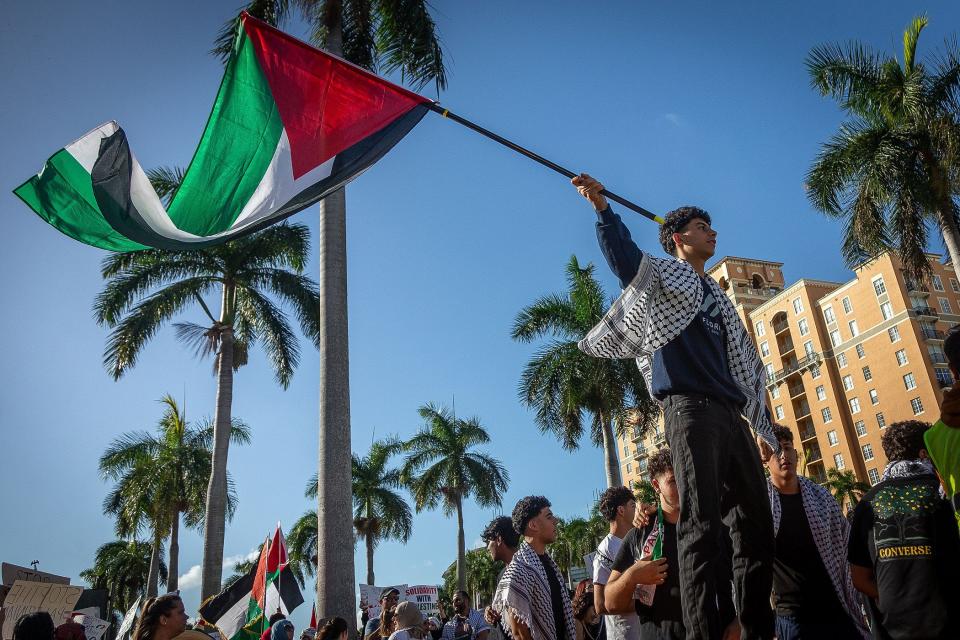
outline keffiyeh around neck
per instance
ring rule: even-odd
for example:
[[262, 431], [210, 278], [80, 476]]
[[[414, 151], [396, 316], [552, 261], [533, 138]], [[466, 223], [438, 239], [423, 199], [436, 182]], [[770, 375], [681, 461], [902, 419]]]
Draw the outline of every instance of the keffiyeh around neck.
[[[543, 564], [534, 550], [524, 542], [517, 551], [501, 577], [495, 593], [492, 607], [503, 615], [509, 609], [509, 614], [514, 616], [528, 627], [534, 640], [555, 640], [558, 636], [554, 620], [550, 587]], [[576, 636], [570, 599], [565, 597], [562, 601], [567, 640], [574, 640]], [[559, 577], [560, 573], [553, 561], [548, 555], [548, 562]], [[505, 623], [504, 627], [509, 631], [509, 624]]]
[[931, 460], [922, 458], [913, 460], [900, 460], [889, 462], [885, 468], [882, 477], [883, 481], [893, 478], [899, 478], [923, 475], [935, 475], [935, 470]]

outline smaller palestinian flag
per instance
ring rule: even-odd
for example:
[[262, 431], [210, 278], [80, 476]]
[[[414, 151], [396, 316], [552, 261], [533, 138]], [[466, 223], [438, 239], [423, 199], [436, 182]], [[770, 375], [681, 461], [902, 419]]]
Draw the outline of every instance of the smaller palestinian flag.
[[264, 617], [268, 618], [279, 609], [284, 615], [288, 615], [304, 601], [295, 577], [288, 563], [287, 553], [282, 532], [279, 523], [272, 540], [268, 539], [262, 547], [259, 562], [249, 573], [233, 583], [227, 589], [202, 604], [199, 611], [204, 620], [217, 627], [226, 640], [257, 640], [267, 627]]

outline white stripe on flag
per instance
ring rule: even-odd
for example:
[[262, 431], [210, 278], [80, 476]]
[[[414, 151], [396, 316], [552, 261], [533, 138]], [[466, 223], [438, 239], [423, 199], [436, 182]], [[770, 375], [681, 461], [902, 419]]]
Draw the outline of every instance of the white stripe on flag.
[[232, 605], [230, 609], [223, 614], [220, 619], [211, 622], [219, 629], [224, 636], [224, 640], [229, 640], [234, 635], [247, 623], [246, 618], [250, 604], [250, 594], [244, 594], [246, 595]]

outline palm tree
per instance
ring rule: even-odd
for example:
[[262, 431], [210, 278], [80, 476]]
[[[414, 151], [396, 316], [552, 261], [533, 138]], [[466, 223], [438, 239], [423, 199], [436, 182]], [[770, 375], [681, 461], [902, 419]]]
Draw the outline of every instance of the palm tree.
[[456, 513], [458, 526], [457, 583], [460, 590], [466, 588], [465, 556], [465, 540], [463, 524], [463, 502], [472, 496], [480, 507], [500, 507], [503, 493], [507, 490], [509, 474], [500, 461], [484, 453], [474, 451], [475, 447], [491, 442], [489, 435], [476, 417], [466, 419], [456, 418], [448, 408], [426, 403], [418, 412], [427, 424], [402, 447], [408, 454], [401, 472], [401, 480], [411, 491], [417, 511], [442, 507], [447, 516]]
[[[352, 494], [354, 509], [353, 524], [357, 537], [365, 540], [367, 559], [367, 584], [375, 585], [374, 562], [374, 551], [379, 541], [391, 539], [406, 543], [412, 532], [412, 512], [404, 498], [394, 490], [402, 486], [400, 479], [400, 470], [388, 468], [389, 459], [401, 449], [400, 443], [391, 439], [372, 443], [369, 453], [363, 458], [352, 454]], [[305, 492], [306, 497], [314, 499], [318, 498], [318, 476], [314, 475], [308, 483]], [[315, 536], [305, 535], [304, 539], [315, 544]], [[310, 529], [305, 521], [302, 530], [306, 533]]]
[[557, 539], [548, 546], [548, 552], [566, 578], [568, 586], [572, 588], [571, 568], [583, 565], [582, 556], [595, 548], [596, 544], [593, 540], [593, 531], [590, 522], [586, 519], [578, 517], [558, 522]]
[[842, 511], [847, 512], [855, 507], [864, 493], [870, 490], [870, 485], [857, 479], [853, 471], [849, 470], [840, 471], [831, 467], [827, 472], [827, 480], [825, 485], [832, 493]]
[[876, 52], [859, 43], [819, 46], [805, 60], [814, 89], [837, 100], [850, 117], [823, 147], [806, 179], [810, 203], [827, 215], [847, 221], [842, 251], [851, 267], [889, 248], [896, 249], [907, 272], [918, 281], [931, 270], [925, 254], [928, 222], [938, 226], [955, 269], [960, 269], [960, 242], [956, 202], [960, 145], [960, 124], [957, 119], [960, 94], [960, 59], [955, 48], [949, 44], [945, 53], [922, 63], [916, 56], [919, 35], [927, 23], [926, 17], [915, 18], [903, 33], [903, 60]]
[[[148, 590], [150, 569], [153, 552], [151, 544], [136, 540], [118, 540], [101, 545], [97, 550], [93, 567], [80, 572], [80, 578], [89, 583], [92, 589], [107, 589], [109, 601], [108, 611], [127, 611], [134, 603], [137, 598], [144, 595]], [[156, 573], [158, 580], [166, 580], [168, 575], [167, 568], [161, 559]], [[156, 592], [157, 580], [153, 584], [154, 593]]]
[[522, 403], [536, 410], [535, 422], [543, 433], [553, 433], [567, 450], [577, 449], [584, 432], [583, 413], [591, 415], [590, 438], [594, 445], [603, 447], [607, 487], [618, 486], [621, 482], [614, 427], [622, 437], [629, 422], [641, 435], [660, 412], [650, 398], [641, 374], [633, 361], [592, 358], [580, 351], [576, 345], [603, 316], [608, 306], [604, 292], [594, 275], [594, 265], [581, 266], [574, 255], [566, 266], [568, 290], [565, 294], [554, 294], [540, 298], [517, 315], [512, 332], [513, 339], [527, 343], [546, 336], [552, 337], [527, 364], [522, 375], [519, 392]]
[[[133, 535], [145, 521], [152, 530], [154, 548], [159, 551], [160, 543], [169, 535], [170, 539], [167, 590], [171, 592], [177, 590], [179, 525], [182, 514], [187, 527], [200, 527], [204, 520], [205, 494], [210, 475], [213, 427], [209, 422], [195, 428], [188, 423], [173, 397], [167, 393], [160, 401], [166, 407], [157, 427], [157, 435], [144, 432], [130, 432], [113, 441], [101, 457], [99, 465], [101, 475], [118, 482], [104, 502], [104, 512], [117, 516], [117, 535]], [[239, 420], [234, 418], [230, 440], [236, 444], [250, 443], [250, 430]], [[227, 515], [232, 518], [236, 505], [236, 497], [228, 477]], [[159, 558], [158, 553], [151, 563], [151, 577], [156, 575]], [[149, 595], [155, 595], [155, 580], [151, 579]]]
[[[97, 322], [112, 327], [103, 362], [116, 380], [133, 367], [147, 343], [163, 325], [195, 302], [206, 317], [205, 325], [184, 322], [175, 324], [178, 339], [193, 346], [199, 356], [213, 355], [217, 379], [217, 400], [214, 421], [212, 466], [206, 495], [202, 599], [219, 591], [222, 569], [223, 543], [228, 498], [227, 457], [230, 438], [234, 370], [247, 362], [251, 347], [260, 341], [282, 387], [287, 388], [299, 360], [299, 345], [284, 311], [267, 296], [272, 293], [294, 309], [304, 334], [315, 342], [319, 333], [317, 284], [302, 274], [309, 251], [309, 233], [305, 225], [278, 225], [241, 239], [197, 251], [171, 251], [156, 249], [110, 255], [102, 262], [102, 275], [108, 282], [94, 304]], [[170, 201], [178, 183], [166, 181], [176, 170], [151, 171], [160, 195]], [[215, 317], [203, 297], [215, 292], [222, 298], [219, 316]]]

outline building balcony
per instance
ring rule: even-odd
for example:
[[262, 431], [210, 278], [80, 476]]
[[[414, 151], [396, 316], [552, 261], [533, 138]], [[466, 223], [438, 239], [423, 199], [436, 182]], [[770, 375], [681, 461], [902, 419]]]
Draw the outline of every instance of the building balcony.
[[938, 352], [930, 352], [930, 359], [933, 364], [948, 364], [947, 358], [944, 352], [940, 351]]
[[805, 393], [805, 387], [801, 384], [794, 385], [788, 386], [788, 390], [789, 396], [793, 399]]
[[930, 307], [926, 306], [918, 306], [912, 308], [917, 317], [936, 318], [938, 317], [938, 313]]
[[634, 452], [632, 459], [635, 460], [639, 460], [643, 459], [647, 457], [648, 453], [647, 449], [644, 447], [637, 447]]
[[789, 331], [789, 324], [786, 322], [776, 322], [771, 324], [774, 330], [774, 334], [780, 334]]
[[780, 293], [780, 290], [775, 288], [762, 288], [742, 287], [741, 292], [745, 295], [768, 299], [773, 297]]
[[653, 441], [654, 445], [661, 446], [666, 444], [665, 433], [657, 431], [654, 435]]
[[910, 278], [906, 278], [905, 283], [908, 294], [911, 295], [921, 297], [929, 297], [929, 289], [924, 285], [918, 283]]
[[807, 464], [811, 464], [822, 461], [822, 454], [818, 445], [814, 444], [805, 448], [806, 460]]
[[945, 338], [944, 332], [934, 329], [923, 328], [921, 331], [921, 334], [925, 340], [933, 342], [943, 342]]
[[800, 441], [805, 442], [815, 440], [817, 436], [815, 431], [811, 426], [808, 428], [800, 428], [799, 431]]
[[811, 352], [801, 359], [788, 365], [782, 369], [774, 373], [770, 380], [768, 380], [768, 385], [776, 384], [794, 374], [801, 373], [808, 368], [816, 366], [820, 364], [822, 360], [820, 353], [816, 352]]
[[782, 342], [778, 342], [778, 346], [780, 354], [782, 357], [794, 352], [795, 348], [793, 341], [789, 339]]
[[948, 380], [937, 378], [937, 385], [941, 388], [948, 388], [952, 387], [954, 383], [952, 380]]
[[826, 482], [826, 474], [822, 464], [818, 464], [810, 468], [807, 469], [808, 477], [815, 482], [819, 484], [822, 484]]

